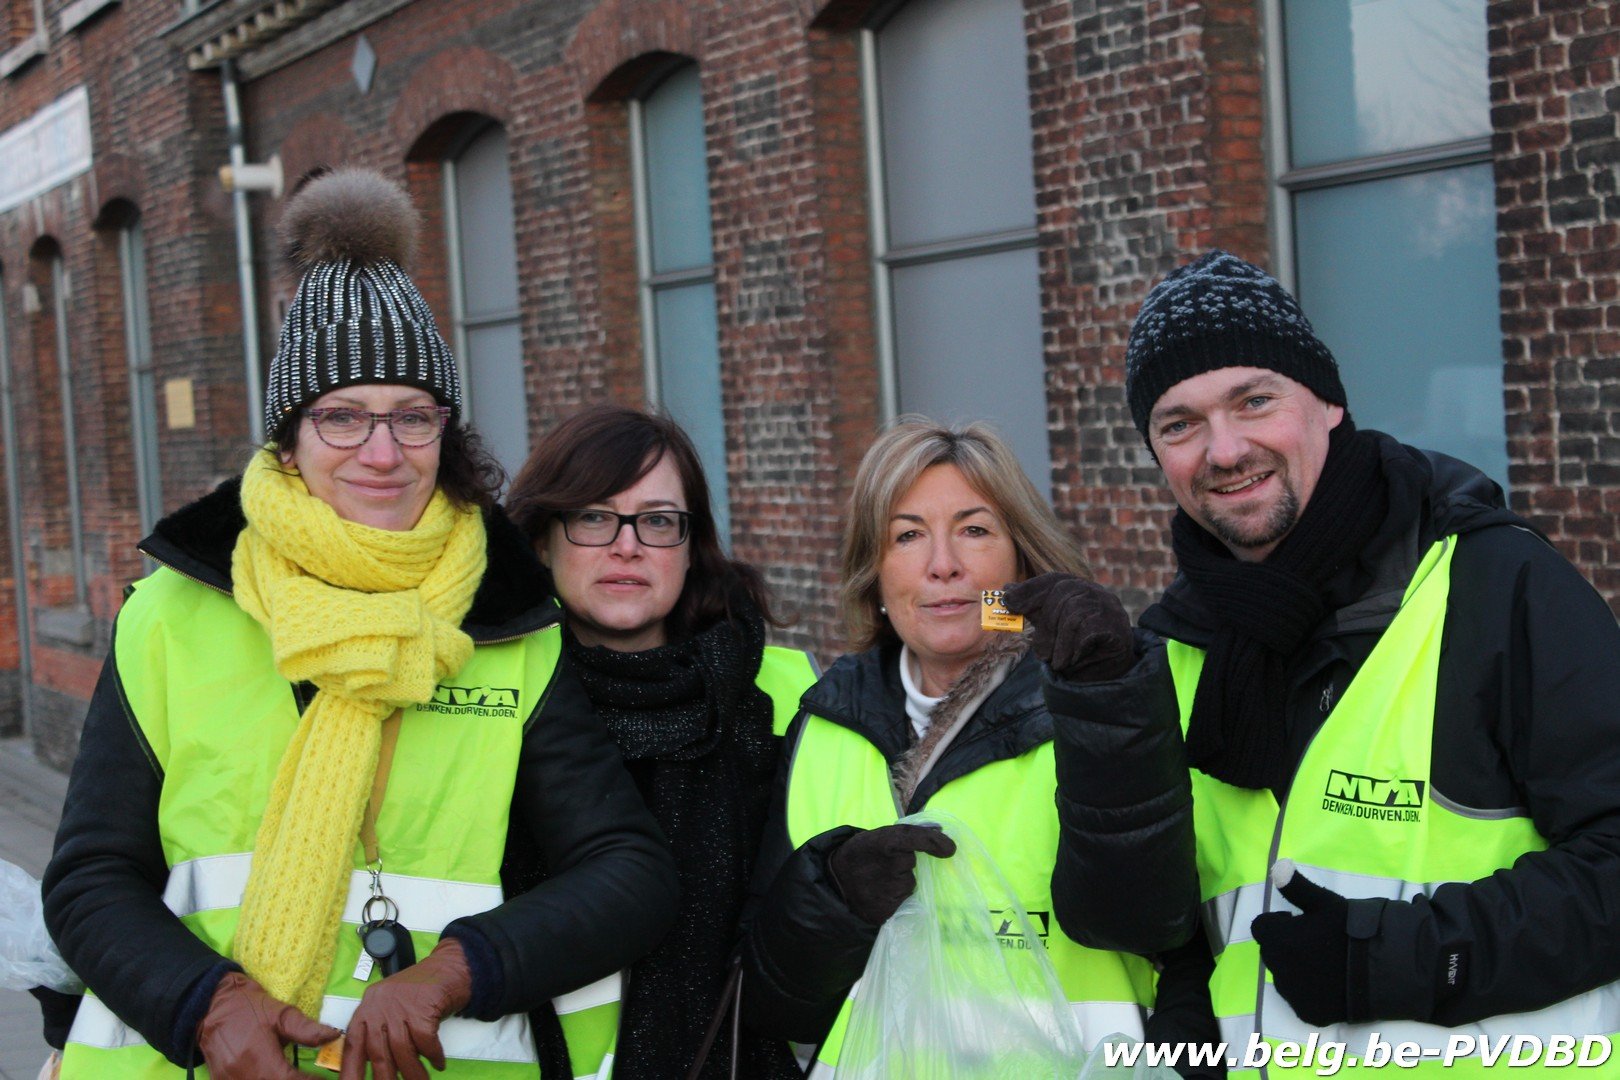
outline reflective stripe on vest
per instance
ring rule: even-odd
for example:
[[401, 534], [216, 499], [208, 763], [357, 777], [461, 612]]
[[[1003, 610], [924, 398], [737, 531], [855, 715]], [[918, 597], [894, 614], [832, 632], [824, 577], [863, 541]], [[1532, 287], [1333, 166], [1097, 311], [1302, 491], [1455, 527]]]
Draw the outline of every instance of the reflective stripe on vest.
[[[512, 1015], [491, 1024], [459, 1018], [447, 1018], [439, 1027], [440, 1041], [448, 1058], [495, 1062], [529, 1063], [531, 1074], [535, 1060], [524, 1016]], [[73, 1042], [102, 1050], [144, 1047], [143, 1037], [122, 1023], [95, 995], [86, 993], [72, 1028]], [[358, 999], [329, 995], [324, 998], [320, 1014], [321, 1022], [341, 1029], [346, 1026], [359, 1003]]]
[[572, 1075], [577, 1080], [607, 1080], [611, 1073], [611, 1064], [616, 1047], [623, 985], [623, 972], [618, 972], [553, 1000], [552, 1004], [557, 1015], [566, 1041]]
[[[194, 934], [221, 955], [229, 956], [257, 829], [280, 758], [300, 718], [294, 693], [275, 668], [267, 636], [229, 597], [162, 568], [139, 584], [118, 616], [114, 650], [123, 697], [164, 776], [157, 826], [170, 873], [163, 898]], [[387, 894], [397, 902], [419, 957], [432, 950], [444, 925], [456, 918], [489, 910], [501, 902], [500, 871], [524, 726], [547, 692], [561, 650], [561, 630], [555, 625], [508, 642], [479, 645], [463, 669], [440, 684], [431, 700], [404, 711], [385, 798], [377, 818]], [[467, 1080], [532, 1078], [537, 1063], [524, 1015], [491, 1024], [457, 1018], [443, 1027], [450, 1076]], [[70, 1034], [61, 1076], [180, 1076], [152, 1048], [114, 1032], [99, 1005], [81, 1012]], [[359, 844], [322, 1013], [350, 1011], [380, 970], [355, 979], [361, 951], [355, 928], [368, 888]], [[616, 1015], [616, 1002], [597, 1006]]]
[[[1052, 745], [1048, 740], [1015, 758], [992, 762], [943, 786], [930, 797], [926, 807], [953, 815], [965, 823], [984, 844], [1031, 915], [1031, 921], [1048, 929], [1043, 939], [1090, 1048], [1112, 1033], [1140, 1040], [1147, 1006], [1152, 1000], [1154, 974], [1151, 965], [1141, 957], [1087, 949], [1065, 936], [1051, 913], [1051, 873], [1056, 858], [1058, 830]], [[805, 718], [791, 761], [787, 797], [787, 829], [794, 847], [828, 830], [845, 824], [869, 829], [895, 823], [900, 817], [887, 762], [874, 746], [853, 730], [811, 714]], [[848, 997], [816, 1056], [824, 1066], [835, 1066], [850, 1012]]]
[[[491, 910], [504, 901], [500, 886], [415, 877], [386, 872], [381, 874], [382, 891], [399, 906], [399, 921], [410, 930], [438, 934], [452, 919]], [[253, 858], [250, 852], [188, 860], [171, 868], [163, 896], [164, 902], [174, 913], [182, 917], [204, 911], [239, 907]], [[370, 874], [362, 870], [352, 871], [342, 919], [348, 924], [359, 925], [363, 906], [370, 897]]]
[[[1308, 746], [1281, 811], [1270, 791], [1233, 787], [1194, 769], [1192, 775], [1198, 865], [1205, 922], [1217, 959], [1210, 990], [1225, 1041], [1236, 1055], [1257, 1030], [1267, 1041], [1338, 1041], [1360, 1056], [1374, 1031], [1386, 1043], [1408, 1041], [1442, 1052], [1454, 1034], [1495, 1037], [1505, 1034], [1605, 1034], [1620, 1029], [1620, 988], [1612, 984], [1533, 1013], [1497, 1017], [1457, 1028], [1393, 1021], [1315, 1029], [1301, 1020], [1275, 990], [1249, 929], [1254, 916], [1270, 910], [1296, 910], [1269, 885], [1269, 870], [1278, 858], [1289, 857], [1308, 878], [1349, 898], [1410, 899], [1450, 883], [1475, 881], [1511, 864], [1522, 854], [1547, 848], [1526, 815], [1472, 813], [1435, 796], [1430, 783], [1435, 691], [1455, 538], [1446, 538], [1427, 551], [1406, 591], [1401, 608]], [[1172, 640], [1168, 650], [1185, 732], [1205, 654]], [[1455, 1063], [1446, 1076], [1465, 1075], [1478, 1061]], [[1418, 1071], [1441, 1071], [1438, 1060], [1419, 1064]]]

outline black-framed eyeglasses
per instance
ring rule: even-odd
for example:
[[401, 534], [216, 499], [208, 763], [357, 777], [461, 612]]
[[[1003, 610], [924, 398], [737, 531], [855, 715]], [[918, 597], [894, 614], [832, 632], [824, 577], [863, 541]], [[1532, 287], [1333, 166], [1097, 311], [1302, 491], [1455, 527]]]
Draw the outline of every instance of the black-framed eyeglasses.
[[650, 547], [676, 547], [688, 539], [691, 515], [689, 511], [670, 510], [655, 510], [632, 514], [619, 514], [608, 510], [581, 509], [558, 512], [566, 539], [577, 546], [601, 547], [613, 544], [624, 525], [629, 524], [639, 542]]
[[419, 447], [431, 444], [442, 436], [452, 409], [448, 406], [418, 406], [378, 413], [346, 407], [313, 408], [304, 410], [321, 441], [332, 448], [349, 449], [358, 447], [368, 441], [379, 422], [385, 423], [395, 441], [402, 446]]

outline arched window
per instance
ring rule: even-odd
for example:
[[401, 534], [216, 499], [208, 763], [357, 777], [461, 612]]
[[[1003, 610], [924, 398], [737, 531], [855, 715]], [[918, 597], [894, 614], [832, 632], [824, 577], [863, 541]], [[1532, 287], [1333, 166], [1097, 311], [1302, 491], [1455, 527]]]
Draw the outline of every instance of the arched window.
[[123, 307], [125, 342], [130, 392], [130, 419], [136, 477], [136, 491], [142, 533], [149, 533], [162, 515], [163, 506], [158, 444], [158, 418], [150, 327], [150, 311], [147, 288], [144, 238], [139, 218], [131, 214], [116, 230]]
[[453, 347], [461, 365], [466, 419], [475, 426], [489, 449], [511, 475], [521, 466], [528, 454], [528, 413], [525, 389], [515, 244], [515, 223], [506, 131], [500, 124], [490, 123], [472, 129], [463, 145], [446, 157], [443, 167], [446, 230], [449, 249]]
[[730, 536], [729, 506], [705, 137], [698, 66], [687, 63], [664, 77], [649, 92], [629, 102], [636, 214], [638, 265], [648, 403], [663, 408], [691, 434], [708, 478], [720, 537]]
[[988, 419], [1004, 435], [1038, 489], [1049, 492], [1051, 472], [1046, 403], [1024, 9], [1017, 0], [913, 0], [862, 33], [880, 358], [887, 412], [920, 412], [945, 421]]
[[[71, 575], [73, 607], [81, 612], [88, 612], [88, 588], [75, 415], [76, 395], [70, 349], [68, 298], [70, 283], [61, 250], [52, 240], [37, 243], [32, 259], [31, 291], [37, 299], [34, 332], [35, 369], [44, 401], [50, 396], [46, 386], [53, 384], [59, 409], [61, 457], [59, 475], [51, 462], [45, 465], [46, 515], [41, 576], [47, 580]], [[59, 636], [69, 639], [86, 638], [81, 644], [89, 644], [90, 625], [85, 624]], [[54, 447], [45, 451], [54, 459]], [[47, 603], [58, 604], [54, 597]]]

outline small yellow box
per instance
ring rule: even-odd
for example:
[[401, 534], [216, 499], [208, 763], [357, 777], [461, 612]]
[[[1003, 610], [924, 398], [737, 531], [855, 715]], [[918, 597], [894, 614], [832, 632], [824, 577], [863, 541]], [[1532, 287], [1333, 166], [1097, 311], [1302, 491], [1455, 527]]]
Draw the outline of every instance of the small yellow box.
[[315, 1066], [333, 1071], [339, 1071], [341, 1067], [344, 1040], [341, 1034], [338, 1038], [321, 1046], [315, 1060]]
[[986, 630], [1020, 632], [1024, 629], [1024, 616], [1011, 613], [1005, 608], [1003, 590], [984, 590], [982, 594], [981, 619], [981, 628]]

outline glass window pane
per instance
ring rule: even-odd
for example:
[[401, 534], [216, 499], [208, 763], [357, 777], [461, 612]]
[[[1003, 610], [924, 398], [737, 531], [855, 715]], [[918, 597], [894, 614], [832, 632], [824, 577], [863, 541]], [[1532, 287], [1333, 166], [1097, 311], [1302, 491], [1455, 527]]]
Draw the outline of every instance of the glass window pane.
[[892, 285], [900, 409], [904, 412], [919, 412], [950, 424], [986, 419], [1011, 445], [1039, 492], [1050, 494], [1050, 463], [1036, 250], [1027, 249], [898, 268], [892, 272]]
[[130, 374], [131, 410], [131, 433], [134, 445], [138, 507], [143, 531], [150, 531], [162, 515], [162, 500], [157, 432], [158, 423], [149, 322], [149, 302], [145, 272], [144, 240], [140, 224], [136, 221], [121, 230], [119, 249], [122, 284], [127, 362]]
[[1480, 0], [1284, 0], [1291, 166], [1295, 168], [1490, 135], [1485, 4]]
[[488, 448], [510, 475], [514, 475], [526, 458], [528, 449], [526, 405], [519, 322], [514, 321], [467, 328], [465, 335], [467, 354], [465, 364], [471, 384], [469, 397], [476, 409], [474, 425]]
[[1418, 447], [1443, 451], [1479, 467], [1505, 487], [1507, 476], [1492, 166], [1484, 164], [1301, 193], [1295, 199], [1299, 299], [1318, 332], [1337, 357], [1353, 414], [1359, 426], [1380, 429]]
[[484, 314], [512, 313], [519, 307], [515, 252], [515, 228], [508, 158], [508, 142], [505, 130], [496, 124], [474, 139], [456, 160], [457, 213], [461, 234], [465, 313], [473, 320]]
[[710, 486], [718, 531], [723, 540], [730, 535], [725, 447], [714, 287], [711, 281], [657, 291], [654, 295], [660, 404], [688, 433], [694, 442]]
[[878, 75], [890, 245], [898, 247], [1034, 226], [1035, 216], [1031, 130], [1023, 4], [1013, 0], [913, 0], [877, 32]]
[[654, 273], [708, 266], [712, 261], [704, 129], [698, 67], [688, 64], [667, 79], [643, 101], [647, 196]]

